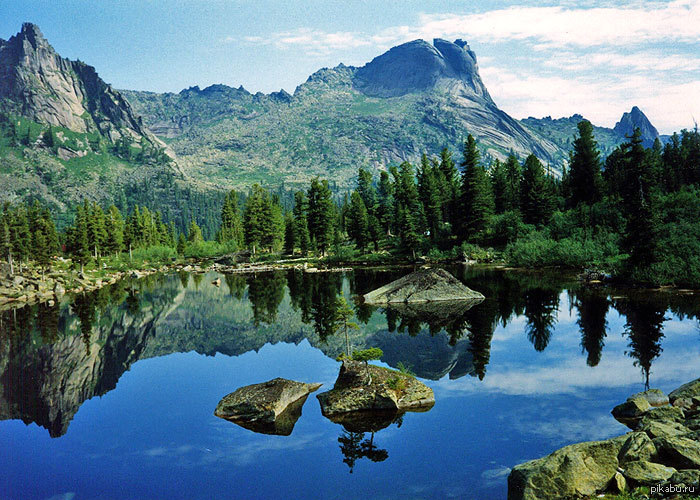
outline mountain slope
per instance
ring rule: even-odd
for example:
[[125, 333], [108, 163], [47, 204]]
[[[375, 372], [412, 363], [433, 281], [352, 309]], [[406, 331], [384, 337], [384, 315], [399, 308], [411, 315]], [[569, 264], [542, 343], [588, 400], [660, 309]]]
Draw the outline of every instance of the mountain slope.
[[167, 220], [176, 220], [183, 229], [190, 216], [179, 204], [178, 197], [192, 190], [192, 182], [183, 174], [167, 146], [147, 129], [122, 94], [103, 81], [93, 67], [79, 61], [71, 61], [58, 55], [36, 26], [25, 22], [20, 32], [6, 41], [0, 39], [0, 202], [38, 198], [51, 206], [58, 216], [59, 226], [70, 219], [70, 210], [85, 197], [105, 205], [115, 203], [124, 209], [136, 203], [163, 211]]
[[418, 40], [394, 48], [360, 68], [342, 65], [317, 71], [296, 89], [293, 96], [283, 92], [266, 95], [219, 85], [202, 90], [196, 87], [174, 94], [122, 91], [137, 112], [143, 115], [146, 125], [159, 133], [177, 153], [186, 172], [196, 179], [216, 182], [232, 187], [257, 182], [303, 186], [315, 175], [327, 176], [341, 187], [352, 186], [359, 164], [377, 170], [405, 160], [417, 161], [423, 153], [436, 154], [445, 146], [458, 153], [468, 133], [475, 135], [486, 157], [504, 157], [511, 149], [522, 156], [533, 152], [550, 164], [563, 155], [556, 145], [535, 135], [496, 106], [480, 78], [475, 55], [464, 41], [451, 42], [436, 40], [431, 44]]

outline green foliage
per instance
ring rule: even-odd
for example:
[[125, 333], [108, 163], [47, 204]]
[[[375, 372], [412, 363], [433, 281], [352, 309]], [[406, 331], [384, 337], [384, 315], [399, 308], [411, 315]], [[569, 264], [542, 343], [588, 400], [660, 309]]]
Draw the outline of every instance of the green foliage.
[[600, 153], [593, 135], [593, 126], [587, 120], [583, 120], [577, 125], [579, 136], [575, 141], [568, 172], [568, 190], [570, 197], [568, 201], [570, 206], [575, 207], [582, 203], [589, 204], [599, 201], [602, 195], [602, 183]]
[[470, 133], [464, 146], [464, 155], [460, 204], [462, 216], [459, 238], [463, 240], [480, 241], [485, 239], [485, 234], [494, 211], [494, 204], [491, 184], [485, 170], [480, 161], [475, 139]]
[[415, 373], [406, 365], [402, 362], [401, 361], [397, 363], [396, 367], [402, 374], [410, 376], [415, 377]]
[[399, 393], [405, 390], [408, 385], [408, 382], [406, 378], [401, 376], [393, 376], [386, 381], [386, 384], [393, 390]]
[[381, 349], [373, 347], [368, 349], [360, 350], [353, 351], [352, 355], [352, 359], [356, 361], [361, 361], [366, 363], [371, 360], [376, 360], [380, 359], [383, 355], [383, 351]]

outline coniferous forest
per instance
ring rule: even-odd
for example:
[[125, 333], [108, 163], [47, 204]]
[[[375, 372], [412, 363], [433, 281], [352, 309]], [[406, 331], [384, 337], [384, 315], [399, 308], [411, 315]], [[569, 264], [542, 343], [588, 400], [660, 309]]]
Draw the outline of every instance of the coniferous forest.
[[[533, 153], [522, 159], [511, 153], [504, 161], [483, 162], [476, 140], [469, 134], [460, 155], [443, 148], [436, 156], [423, 155], [418, 166], [405, 161], [374, 177], [369, 170], [359, 167], [356, 187], [351, 193], [332, 190], [327, 180], [314, 178], [306, 191], [274, 192], [256, 183], [246, 192], [232, 191], [224, 197], [218, 220], [190, 218], [186, 231], [157, 211], [136, 205], [125, 210], [86, 201], [74, 207], [74, 221], [57, 234], [51, 212], [37, 201], [30, 205], [5, 203], [0, 221], [0, 241], [4, 259], [13, 268], [31, 261], [46, 271], [57, 256], [71, 257], [74, 267], [97, 266], [104, 258], [133, 259], [135, 254], [147, 260], [172, 260], [178, 257], [204, 258], [248, 249], [257, 259], [283, 253], [290, 257], [319, 257], [329, 262], [375, 262], [464, 260], [499, 262], [526, 268], [555, 267], [597, 270], [630, 282], [698, 287], [700, 278], [700, 135], [697, 130], [674, 134], [663, 147], [658, 138], [651, 148], [643, 148], [639, 130], [603, 160], [589, 121], [579, 122], [568, 166], [561, 177], [553, 176]], [[206, 239], [200, 224], [205, 224], [213, 238]]]

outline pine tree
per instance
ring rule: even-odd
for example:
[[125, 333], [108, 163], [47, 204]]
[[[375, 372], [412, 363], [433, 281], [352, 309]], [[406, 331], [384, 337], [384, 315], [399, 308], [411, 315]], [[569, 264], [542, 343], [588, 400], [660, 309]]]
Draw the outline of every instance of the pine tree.
[[106, 227], [107, 237], [105, 249], [116, 256], [123, 250], [124, 242], [124, 223], [120, 210], [114, 205], [110, 205], [106, 219]]
[[187, 239], [189, 243], [195, 244], [203, 241], [203, 238], [201, 229], [197, 223], [193, 218], [189, 224], [188, 231], [188, 237]]
[[299, 247], [302, 255], [306, 256], [309, 250], [310, 244], [310, 239], [307, 216], [308, 209], [308, 205], [306, 197], [303, 191], [297, 191], [294, 196], [294, 206], [293, 211], [295, 238], [294, 237], [296, 243]]
[[89, 205], [86, 203], [77, 207], [74, 226], [71, 232], [72, 239], [70, 247], [74, 262], [80, 265], [80, 269], [81, 275], [84, 271], [84, 266], [91, 261], [91, 247], [89, 237]]
[[511, 211], [520, 209], [521, 199], [522, 169], [517, 157], [512, 152], [507, 158], [504, 166], [506, 182], [503, 199], [503, 211]]
[[393, 186], [388, 172], [382, 171], [380, 173], [379, 188], [378, 192], [379, 204], [377, 217], [380, 225], [385, 234], [390, 234], [392, 223], [392, 219], [394, 212], [394, 186]]
[[370, 238], [368, 226], [368, 216], [364, 201], [358, 191], [353, 191], [351, 195], [351, 200], [348, 215], [348, 235], [353, 241], [363, 254], [364, 253], [366, 245]]
[[530, 224], [541, 225], [547, 222], [551, 216], [554, 210], [554, 194], [551, 183], [545, 177], [544, 170], [540, 161], [534, 154], [530, 154], [526, 159], [523, 171], [523, 177], [521, 187], [521, 209], [524, 222]]
[[428, 159], [424, 153], [421, 159], [421, 166], [418, 172], [418, 189], [426, 219], [426, 223], [430, 234], [430, 239], [434, 242], [439, 238], [443, 217], [443, 210], [442, 203], [443, 199], [437, 174], [439, 171]]
[[311, 240], [314, 245], [321, 255], [325, 255], [332, 242], [333, 236], [333, 224], [335, 216], [334, 206], [332, 200], [332, 195], [327, 180], [320, 181], [318, 177], [312, 179], [308, 194], [308, 223]]
[[43, 282], [45, 272], [50, 266], [51, 263], [52, 251], [50, 242], [47, 236], [49, 231], [45, 220], [41, 217], [35, 227], [34, 233], [33, 244], [34, 258], [39, 265], [42, 271], [42, 280]]
[[183, 255], [185, 250], [187, 241], [184, 235], [184, 233], [180, 233], [178, 238], [176, 250], [179, 255]]
[[601, 199], [602, 195], [602, 182], [600, 153], [593, 135], [593, 127], [589, 121], [583, 120], [577, 124], [579, 135], [574, 142], [574, 148], [571, 156], [568, 177], [570, 198], [568, 202], [569, 206], [575, 207], [583, 203], [590, 205]]
[[0, 249], [2, 252], [3, 257], [7, 262], [10, 268], [10, 276], [14, 275], [13, 248], [13, 243], [11, 229], [12, 224], [9, 204], [5, 204], [0, 222]]
[[505, 166], [497, 158], [493, 163], [490, 172], [490, 176], [494, 201], [494, 209], [496, 214], [500, 214], [506, 212], [506, 202], [507, 180]]
[[261, 219], [262, 229], [262, 238], [260, 244], [271, 252], [277, 250], [283, 241], [285, 227], [284, 222], [284, 218], [282, 214], [282, 209], [279, 203], [279, 199], [276, 195], [272, 196], [267, 195], [263, 205], [263, 214]]
[[244, 243], [243, 225], [241, 219], [239, 207], [239, 197], [237, 192], [233, 190], [227, 194], [222, 207], [221, 216], [221, 225], [219, 235], [219, 242], [222, 243], [234, 240], [238, 247], [242, 247]]
[[257, 183], [252, 186], [252, 190], [246, 201], [244, 212], [243, 222], [245, 242], [255, 255], [256, 249], [260, 246], [263, 239], [265, 208], [269, 194]]
[[105, 219], [104, 214], [100, 206], [93, 202], [91, 206], [86, 199], [84, 205], [84, 209], [87, 214], [88, 220], [88, 239], [92, 246], [94, 251], [93, 258], [98, 259], [107, 239], [107, 234], [105, 224]]
[[493, 213], [493, 196], [491, 190], [491, 185], [485, 169], [480, 163], [479, 154], [475, 140], [470, 133], [464, 145], [464, 160], [462, 164], [462, 185], [460, 202], [462, 213], [461, 229], [459, 235], [461, 240], [476, 240], [483, 239]]
[[285, 253], [293, 256], [295, 249], [296, 245], [295, 234], [295, 222], [293, 216], [291, 212], [286, 212], [284, 218], [285, 226], [284, 241], [284, 245]]
[[424, 225], [424, 216], [414, 176], [413, 166], [408, 162], [403, 162], [398, 169], [392, 167], [391, 172], [394, 177], [395, 195], [395, 220], [397, 232], [403, 251], [410, 251], [415, 259], [415, 251], [420, 243]]

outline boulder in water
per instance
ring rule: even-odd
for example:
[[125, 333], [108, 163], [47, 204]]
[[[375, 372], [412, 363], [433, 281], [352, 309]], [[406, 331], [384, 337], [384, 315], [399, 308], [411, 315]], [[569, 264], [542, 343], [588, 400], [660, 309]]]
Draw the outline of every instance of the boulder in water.
[[218, 404], [214, 414], [219, 417], [233, 422], [245, 428], [258, 432], [269, 434], [288, 435], [292, 432], [294, 425], [301, 414], [301, 409], [308, 395], [318, 389], [322, 384], [308, 384], [280, 378], [276, 378], [267, 382], [242, 387], [223, 398]]
[[485, 298], [482, 294], [468, 288], [448, 272], [443, 269], [429, 269], [421, 269], [388, 284], [365, 295], [363, 300], [368, 304], [419, 303], [441, 301], [480, 301]]

